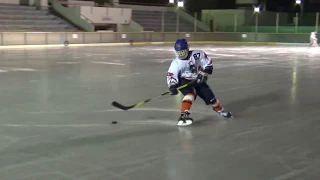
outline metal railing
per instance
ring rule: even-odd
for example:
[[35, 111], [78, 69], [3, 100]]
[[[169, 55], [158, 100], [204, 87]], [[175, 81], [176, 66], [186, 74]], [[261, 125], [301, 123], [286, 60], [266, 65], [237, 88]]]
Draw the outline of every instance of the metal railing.
[[206, 25], [200, 26], [201, 22], [197, 20], [198, 19], [193, 17], [195, 16], [191, 16], [188, 14], [183, 14], [183, 12], [165, 11], [133, 11], [132, 18], [132, 20], [141, 25], [144, 29], [144, 31], [163, 32], [209, 32], [210, 30]]
[[204, 23], [210, 26], [213, 32], [244, 32], [267, 33], [309, 33], [313, 31], [317, 31], [319, 24], [319, 13], [289, 13], [269, 12], [265, 11], [261, 12], [256, 12], [249, 10], [237, 10], [233, 12], [229, 11], [219, 11], [210, 10], [206, 11], [202, 11], [201, 18]]

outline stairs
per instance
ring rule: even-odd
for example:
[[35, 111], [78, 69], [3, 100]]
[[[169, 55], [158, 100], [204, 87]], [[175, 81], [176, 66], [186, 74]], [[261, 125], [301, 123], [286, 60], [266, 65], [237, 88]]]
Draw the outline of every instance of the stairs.
[[78, 29], [71, 24], [64, 20], [52, 14], [51, 14], [49, 10], [37, 10], [36, 7], [30, 6], [26, 6], [18, 5], [0, 4], [0, 30], [3, 31], [40, 31], [44, 32], [57, 31], [78, 31]]

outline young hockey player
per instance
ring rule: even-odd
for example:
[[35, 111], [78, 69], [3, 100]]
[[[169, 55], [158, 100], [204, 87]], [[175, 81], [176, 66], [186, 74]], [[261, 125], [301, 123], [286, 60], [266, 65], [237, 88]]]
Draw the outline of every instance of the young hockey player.
[[317, 40], [317, 35], [316, 37], [317, 33], [318, 32], [311, 32], [310, 35], [310, 46], [314, 47], [318, 47]]
[[199, 50], [194, 50], [190, 51], [188, 43], [186, 39], [178, 39], [175, 44], [174, 47], [176, 54], [176, 58], [174, 58], [169, 68], [167, 76], [167, 82], [172, 95], [177, 95], [178, 93], [177, 87], [188, 83], [192, 81], [195, 82], [186, 87], [179, 90], [184, 96], [181, 107], [181, 115], [178, 121], [178, 126], [185, 126], [193, 124], [193, 119], [189, 116], [192, 103], [196, 98], [198, 96], [204, 101], [206, 105], [211, 105], [214, 111], [218, 113], [222, 116], [230, 119], [233, 115], [229, 112], [224, 110], [219, 100], [215, 96], [211, 89], [206, 82], [209, 74], [212, 74], [213, 66], [212, 61], [203, 51]]

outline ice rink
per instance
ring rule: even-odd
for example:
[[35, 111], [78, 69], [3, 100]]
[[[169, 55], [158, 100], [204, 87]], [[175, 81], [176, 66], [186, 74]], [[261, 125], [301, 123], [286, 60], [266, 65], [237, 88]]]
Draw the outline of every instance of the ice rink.
[[[182, 96], [166, 96], [150, 102], [139, 108], [124, 112], [116, 109], [110, 105], [113, 100], [129, 105], [167, 91], [166, 76], [169, 65], [174, 55], [173, 45], [153, 45], [155, 46], [79, 47], [67, 47], [38, 49], [0, 49], [0, 180], [290, 180], [320, 180], [320, 103], [319, 99], [320, 76], [320, 48], [301, 47], [231, 46], [195, 45], [190, 49], [203, 49], [214, 61], [214, 71], [207, 81], [226, 109], [232, 112], [235, 117], [231, 119], [225, 119], [216, 114], [199, 99], [193, 104], [192, 115], [195, 121], [191, 127], [176, 127]], [[118, 120], [118, 124], [110, 123]]]

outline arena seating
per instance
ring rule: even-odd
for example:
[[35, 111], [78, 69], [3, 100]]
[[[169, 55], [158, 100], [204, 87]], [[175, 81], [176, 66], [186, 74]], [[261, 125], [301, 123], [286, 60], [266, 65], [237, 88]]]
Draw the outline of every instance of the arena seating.
[[4, 31], [8, 30], [13, 31], [77, 31], [78, 29], [73, 26], [66, 21], [52, 14], [50, 14], [49, 10], [37, 10], [36, 7], [30, 6], [11, 5], [7, 4], [0, 4], [0, 30]]
[[[162, 12], [158, 11], [149, 11], [133, 10], [132, 13], [132, 19], [143, 27], [145, 31], [150, 31], [161, 32], [162, 28]], [[167, 32], [174, 32], [176, 31], [177, 23], [177, 14], [174, 12], [165, 12], [164, 15], [164, 31]], [[186, 19], [180, 18], [179, 19], [179, 27], [178, 31], [181, 32], [193, 32], [194, 30], [194, 24], [185, 20]], [[197, 29], [197, 31], [202, 31], [198, 29]]]

